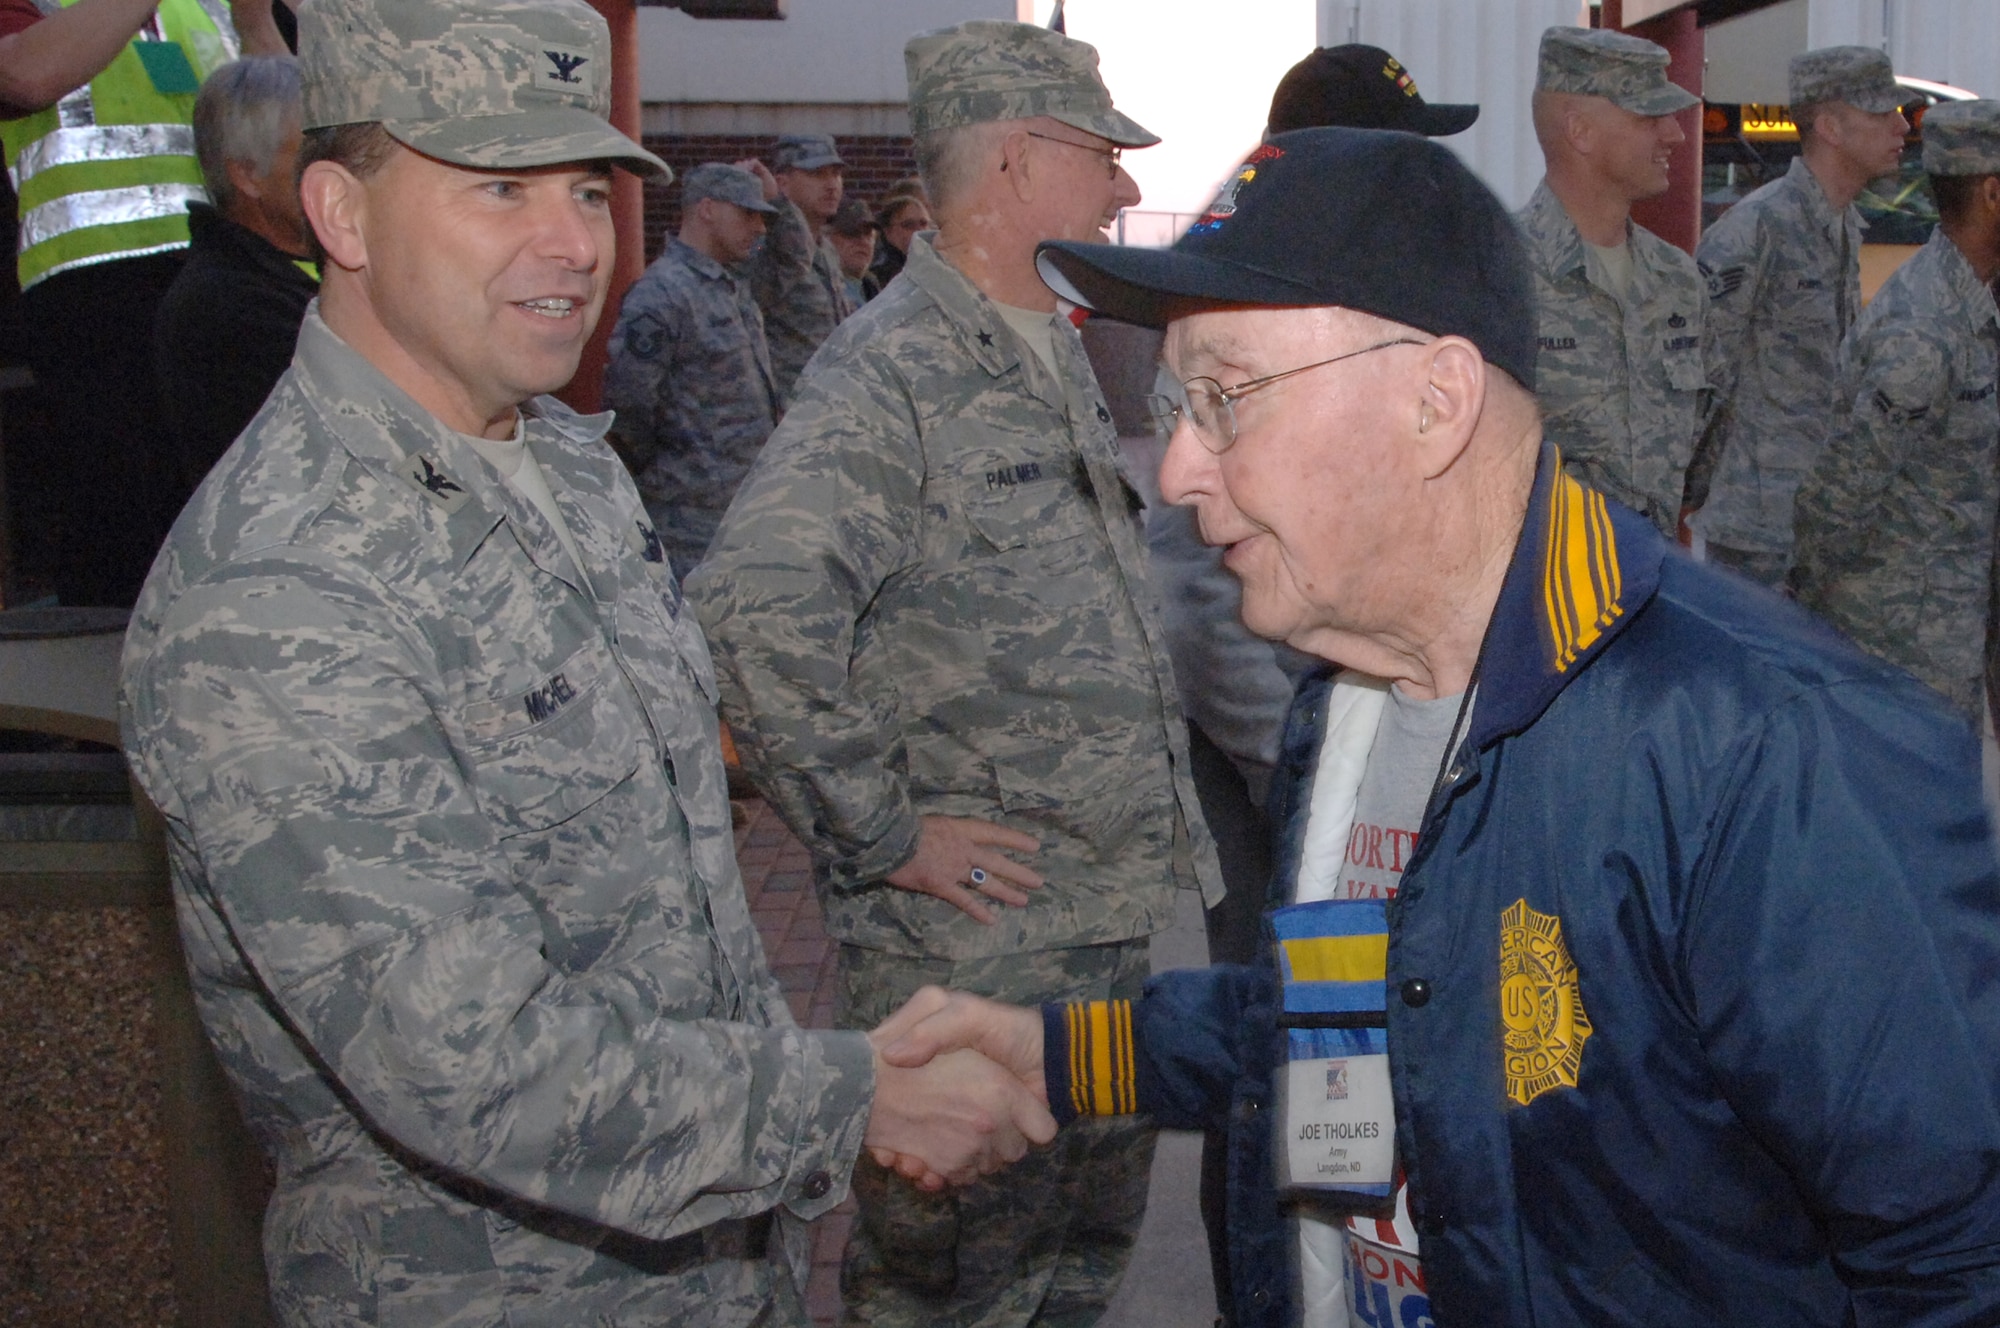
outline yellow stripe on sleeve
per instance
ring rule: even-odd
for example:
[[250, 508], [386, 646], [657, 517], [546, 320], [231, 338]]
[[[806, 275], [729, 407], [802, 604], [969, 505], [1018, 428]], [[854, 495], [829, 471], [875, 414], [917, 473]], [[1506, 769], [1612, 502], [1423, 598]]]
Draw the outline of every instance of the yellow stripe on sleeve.
[[1320, 981], [1385, 981], [1388, 937], [1383, 933], [1376, 934], [1289, 939], [1282, 941], [1291, 980], [1311, 982]]

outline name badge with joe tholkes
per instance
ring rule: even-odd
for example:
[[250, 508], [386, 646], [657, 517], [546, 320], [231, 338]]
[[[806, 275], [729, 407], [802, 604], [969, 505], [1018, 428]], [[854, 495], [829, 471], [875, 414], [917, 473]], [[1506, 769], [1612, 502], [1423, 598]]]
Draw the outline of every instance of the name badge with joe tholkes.
[[1392, 1199], [1395, 1170], [1395, 1124], [1386, 1032], [1386, 908], [1384, 900], [1327, 900], [1289, 906], [1273, 912], [1270, 920], [1276, 939], [1284, 999], [1279, 1023], [1286, 1041], [1278, 1128], [1283, 1132], [1278, 1157], [1280, 1185], [1352, 1213], [1378, 1214]]

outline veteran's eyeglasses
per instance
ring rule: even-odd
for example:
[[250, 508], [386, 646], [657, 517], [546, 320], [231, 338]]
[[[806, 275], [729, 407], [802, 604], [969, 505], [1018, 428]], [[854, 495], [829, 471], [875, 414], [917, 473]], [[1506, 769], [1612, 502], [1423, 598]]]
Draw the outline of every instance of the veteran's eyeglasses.
[[1164, 394], [1149, 394], [1147, 407], [1158, 425], [1170, 436], [1185, 417], [1198, 439], [1213, 454], [1219, 455], [1231, 448], [1238, 434], [1234, 403], [1254, 391], [1287, 378], [1393, 346], [1428, 344], [1421, 340], [1406, 337], [1386, 340], [1324, 360], [1224, 388], [1217, 380], [1202, 375], [1181, 383], [1184, 403]]
[[1107, 163], [1109, 177], [1115, 180], [1120, 167], [1122, 156], [1122, 149], [1118, 147], [1103, 148], [1029, 130], [1021, 130], [1029, 137], [1068, 146], [1103, 158]]

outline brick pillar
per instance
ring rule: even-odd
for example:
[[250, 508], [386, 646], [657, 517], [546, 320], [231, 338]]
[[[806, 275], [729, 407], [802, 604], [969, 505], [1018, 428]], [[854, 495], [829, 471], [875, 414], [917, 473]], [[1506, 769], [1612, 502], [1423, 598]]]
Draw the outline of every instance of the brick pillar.
[[[1702, 106], [1698, 104], [1675, 115], [1688, 140], [1675, 149], [1669, 166], [1669, 187], [1664, 195], [1635, 204], [1632, 213], [1634, 220], [1692, 255], [1700, 234], [1703, 151]], [[1701, 97], [1705, 39], [1693, 7], [1687, 6], [1633, 25], [1624, 30], [1665, 47], [1670, 54], [1669, 77], [1674, 83]], [[1615, 27], [1622, 5], [1619, 0], [1606, 0], [1604, 18], [1606, 25]]]
[[[601, 384], [607, 360], [606, 346], [623, 295], [644, 268], [644, 215], [642, 186], [638, 179], [622, 169], [614, 171], [612, 205], [617, 251], [610, 286], [599, 325], [585, 348], [575, 377], [558, 395], [576, 410], [593, 413], [601, 408]], [[612, 49], [612, 124], [636, 141], [642, 136], [637, 55], [638, 36], [635, 0], [589, 0], [609, 24]]]

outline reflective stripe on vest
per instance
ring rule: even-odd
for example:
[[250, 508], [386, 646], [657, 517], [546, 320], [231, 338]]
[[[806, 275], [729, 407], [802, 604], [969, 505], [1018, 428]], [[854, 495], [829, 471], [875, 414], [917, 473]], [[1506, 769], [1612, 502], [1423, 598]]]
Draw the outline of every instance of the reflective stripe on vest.
[[163, 217], [184, 216], [189, 201], [209, 201], [206, 192], [201, 186], [185, 184], [161, 184], [82, 192], [66, 195], [23, 213], [19, 226], [23, 249], [49, 242], [68, 232], [85, 227], [106, 226]]
[[25, 147], [8, 173], [17, 195], [25, 183], [47, 168], [80, 163], [135, 159], [161, 155], [195, 155], [193, 127], [180, 124], [149, 124], [59, 128]]

